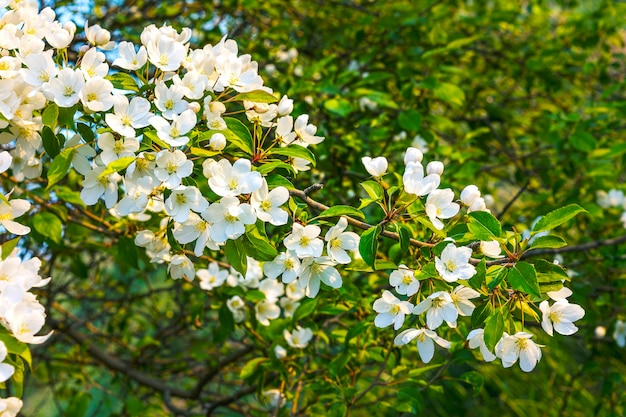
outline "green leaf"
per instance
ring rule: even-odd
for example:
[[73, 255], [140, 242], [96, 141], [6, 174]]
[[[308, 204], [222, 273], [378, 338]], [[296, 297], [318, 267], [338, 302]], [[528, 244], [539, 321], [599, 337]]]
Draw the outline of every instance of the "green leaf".
[[378, 238], [382, 230], [380, 225], [376, 225], [376, 226], [369, 229], [364, 232], [361, 236], [359, 246], [359, 251], [365, 263], [373, 267], [377, 256]]
[[48, 126], [44, 126], [41, 131], [42, 142], [45, 150], [51, 159], [55, 157], [60, 153], [61, 145], [59, 139], [54, 133]]
[[249, 290], [245, 292], [244, 297], [248, 300], [254, 303], [261, 301], [266, 299], [265, 293], [259, 290]]
[[243, 244], [241, 239], [233, 240], [228, 239], [223, 247], [224, 248], [224, 252], [229, 262], [234, 269], [240, 273], [245, 277], [247, 270], [247, 262], [246, 253], [244, 249]]
[[494, 347], [501, 338], [504, 332], [504, 319], [503, 314], [501, 310], [496, 310], [491, 317], [490, 316], [485, 325], [484, 332], [484, 339], [486, 347], [492, 352], [494, 351]]
[[539, 297], [541, 294], [537, 279], [536, 271], [533, 265], [522, 261], [517, 263], [509, 269], [507, 280], [515, 290], [517, 290]]
[[221, 131], [229, 142], [249, 155], [253, 155], [253, 143], [252, 136], [248, 128], [238, 119], [230, 117], [224, 117], [224, 120], [228, 128], [226, 131]]
[[19, 242], [21, 238], [21, 236], [7, 241], [0, 245], [1, 249], [1, 259], [6, 259], [12, 252], [15, 248]]
[[343, 216], [347, 216], [364, 220], [365, 216], [361, 211], [353, 207], [345, 205], [337, 205], [323, 211], [316, 218], [336, 217]]
[[456, 108], [460, 108], [464, 105], [465, 101], [465, 95], [463, 90], [458, 86], [454, 84], [443, 82], [445, 83], [438, 83], [433, 90], [434, 96], [440, 100], [445, 102]]
[[359, 185], [365, 190], [369, 197], [375, 201], [379, 201], [383, 199], [384, 193], [382, 186], [378, 182], [371, 180], [363, 182]]
[[8, 330], [3, 327], [0, 327], [0, 341], [4, 342], [8, 353], [17, 355], [21, 358], [27, 363], [29, 367], [32, 367], [32, 358], [29, 346], [25, 343], [18, 341]]
[[48, 184], [46, 188], [48, 190], [55, 184], [63, 178], [64, 178], [69, 170], [74, 155], [75, 149], [73, 148], [67, 148], [60, 152], [53, 160], [47, 173], [48, 180]]
[[212, 157], [216, 155], [221, 154], [221, 151], [217, 151], [207, 150], [202, 148], [196, 147], [191, 147], [190, 151], [192, 155], [203, 157]]
[[534, 239], [530, 245], [531, 249], [548, 248], [559, 248], [567, 245], [564, 239], [558, 236], [550, 235], [546, 236], [540, 236]]
[[[156, 131], [153, 130], [143, 131], [143, 135], [150, 140], [151, 143], [155, 143], [162, 149], [169, 149], [170, 147], [169, 145], [159, 138], [156, 132]], [[142, 146], [143, 146], [144, 142], [143, 140], [142, 142]]]
[[461, 375], [460, 379], [468, 383], [472, 386], [473, 392], [473, 396], [475, 397], [479, 395], [483, 387], [484, 383], [484, 379], [481, 374], [475, 371], [468, 371]]
[[401, 128], [405, 130], [413, 132], [417, 131], [421, 128], [422, 118], [419, 112], [415, 110], [411, 109], [411, 110], [401, 112], [398, 116], [398, 123]]
[[476, 265], [476, 273], [468, 281], [469, 285], [473, 288], [480, 288], [485, 281], [486, 277], [486, 262], [484, 258]]
[[[263, 175], [265, 175], [277, 169], [285, 169], [293, 175], [297, 174], [293, 166], [282, 161], [278, 160], [271, 160], [273, 161], [263, 163], [263, 164], [255, 168], [255, 170]], [[294, 188], [292, 184], [291, 186], [292, 190]]]
[[59, 110], [58, 106], [54, 103], [49, 103], [46, 107], [42, 114], [42, 123], [51, 129], [54, 129], [57, 123], [58, 118], [59, 114]]
[[122, 157], [114, 161], [110, 162], [107, 166], [99, 176], [101, 178], [108, 176], [116, 172], [119, 172], [126, 168], [133, 162], [136, 160], [136, 156], [125, 156], [127, 157]]
[[265, 225], [261, 223], [254, 226], [246, 230], [243, 242], [246, 247], [246, 252], [248, 256], [260, 261], [271, 261], [278, 256], [278, 252], [274, 246], [270, 242], [264, 231], [259, 229]]
[[386, 260], [378, 260], [378, 259], [374, 261], [374, 270], [388, 270], [392, 269], [393, 270], [398, 269], [398, 267], [394, 262]]
[[300, 322], [304, 318], [310, 315], [316, 309], [319, 298], [314, 299], [307, 299], [303, 300], [296, 310], [293, 315], [292, 321], [294, 324]]
[[403, 254], [407, 252], [408, 251], [410, 246], [411, 232], [408, 227], [401, 225], [398, 230], [400, 239], [399, 241], [400, 243], [400, 247]]
[[110, 80], [113, 86], [118, 89], [139, 92], [139, 88], [135, 79], [130, 75], [126, 73], [122, 72], [118, 72], [116, 73], [107, 75], [104, 79]]
[[569, 136], [568, 139], [569, 143], [577, 150], [587, 153], [590, 152], [596, 148], [597, 142], [594, 136], [584, 131], [577, 131]]
[[214, 340], [218, 343], [222, 342], [227, 339], [232, 332], [235, 328], [234, 318], [232, 313], [225, 302], [220, 308], [218, 313], [219, 319], [219, 326], [217, 330], [214, 335]]
[[484, 241], [494, 240], [494, 238], [499, 238], [502, 232], [500, 223], [494, 216], [487, 212], [481, 211], [476, 211], [468, 214], [469, 219], [468, 226], [471, 233], [478, 239]]
[[364, 96], [376, 103], [380, 106], [395, 109], [399, 108], [396, 102], [388, 93], [364, 88], [359, 88], [354, 91], [355, 96], [361, 97]]
[[64, 415], [71, 416], [81, 417], [85, 416], [89, 407], [91, 400], [91, 396], [86, 392], [80, 392], [72, 398], [68, 406], [65, 411]]
[[77, 123], [77, 130], [80, 135], [84, 140], [85, 142], [89, 143], [95, 140], [95, 134], [93, 130], [88, 126], [85, 124], [81, 123]]
[[274, 103], [280, 100], [270, 93], [266, 91], [260, 90], [256, 90], [250, 92], [240, 93], [236, 95], [233, 99], [233, 101], [241, 101], [246, 100], [251, 101], [257, 103]]
[[575, 204], [572, 204], [555, 210], [542, 217], [533, 228], [533, 232], [550, 230], [566, 222], [575, 216], [580, 213], [586, 213], [587, 211], [581, 207]]
[[333, 113], [341, 117], [346, 117], [354, 110], [352, 104], [348, 100], [341, 98], [332, 98], [324, 102], [324, 108]]
[[60, 219], [55, 215], [49, 212], [39, 212], [33, 216], [32, 221], [34, 229], [48, 240], [58, 244], [62, 242], [63, 225]]
[[486, 299], [486, 301], [476, 307], [473, 311], [471, 317], [471, 324], [472, 328], [482, 328], [486, 320], [492, 315], [493, 311], [493, 307], [490, 301]]
[[85, 203], [83, 201], [80, 197], [80, 192], [71, 190], [71, 189], [65, 186], [57, 186], [53, 189], [54, 193], [57, 197], [59, 199], [77, 206], [86, 207]]
[[252, 376], [255, 372], [261, 363], [269, 361], [269, 358], [254, 358], [250, 360], [245, 364], [241, 370], [239, 377], [242, 379], [246, 379]]
[[296, 157], [304, 159], [310, 162], [315, 166], [316, 162], [314, 154], [307, 148], [301, 146], [294, 144], [286, 147], [272, 148], [267, 154], [274, 155], [281, 155], [291, 157], [293, 158]]

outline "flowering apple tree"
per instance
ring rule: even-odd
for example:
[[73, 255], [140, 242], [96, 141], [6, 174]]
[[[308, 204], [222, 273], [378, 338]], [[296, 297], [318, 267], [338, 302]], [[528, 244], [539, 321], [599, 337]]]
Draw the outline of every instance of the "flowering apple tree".
[[[570, 223], [585, 210], [577, 204], [544, 208], [542, 215], [526, 232], [502, 225], [476, 184], [452, 189], [445, 175], [461, 167], [434, 160], [416, 146], [407, 147], [402, 156], [383, 152], [362, 156], [361, 205], [326, 204], [315, 197], [322, 187], [308, 174], [316, 171], [316, 150], [328, 144], [314, 123], [315, 115], [297, 114], [293, 100], [267, 86], [252, 56], [240, 53], [236, 41], [225, 37], [202, 47], [191, 46], [192, 30], [148, 24], [142, 32], [140, 44], [111, 41], [110, 33], [97, 25], [84, 25], [84, 43], [75, 57], [70, 47], [77, 36], [75, 24], [57, 22], [53, 9], [40, 10], [30, 2], [0, 2], [3, 9], [0, 26], [0, 143], [2, 254], [0, 265], [0, 348], [1, 416], [14, 416], [21, 410], [24, 375], [33, 366], [29, 346], [72, 339], [79, 347], [69, 357], [103, 365], [109, 372], [140, 388], [115, 410], [132, 414], [141, 411], [141, 396], [157, 393], [162, 402], [150, 401], [149, 415], [208, 415], [229, 409], [255, 414], [347, 415], [381, 397], [396, 412], [418, 412], [422, 398], [454, 362], [484, 361], [529, 372], [543, 365], [542, 342], [557, 334], [573, 335], [585, 309], [568, 301], [570, 275], [544, 251], [565, 247], [568, 243], [553, 231]], [[73, 299], [65, 292], [79, 283], [101, 295], [103, 304], [94, 309], [89, 297]], [[470, 369], [453, 378], [478, 393], [483, 383], [481, 374]], [[67, 415], [85, 415], [92, 406], [84, 393], [69, 402]], [[107, 328], [125, 328], [125, 335], [107, 334]], [[107, 309], [118, 309], [103, 319]]]

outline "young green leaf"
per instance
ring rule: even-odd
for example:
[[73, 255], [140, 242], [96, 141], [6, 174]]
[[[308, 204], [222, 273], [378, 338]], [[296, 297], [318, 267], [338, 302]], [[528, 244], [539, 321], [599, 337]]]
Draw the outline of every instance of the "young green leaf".
[[471, 233], [478, 239], [485, 241], [493, 240], [501, 235], [502, 232], [500, 223], [494, 216], [487, 212], [481, 211], [468, 213], [469, 220], [468, 227]]
[[381, 232], [381, 225], [377, 225], [369, 229], [362, 234], [360, 239], [359, 246], [359, 251], [363, 259], [368, 265], [373, 267], [376, 258], [378, 245], [378, 238]]
[[547, 214], [538, 221], [533, 228], [533, 232], [550, 230], [566, 222], [575, 216], [580, 213], [586, 213], [587, 211], [581, 207], [575, 204], [573, 204], [557, 209]]
[[74, 156], [75, 148], [67, 148], [60, 152], [53, 160], [47, 173], [48, 181], [47, 189], [49, 190], [52, 186], [65, 177], [70, 168], [73, 157]]
[[507, 280], [514, 289], [539, 297], [541, 293], [538, 283], [536, 271], [533, 265], [522, 261], [517, 263], [509, 269]]
[[281, 155], [291, 157], [293, 158], [296, 157], [304, 159], [310, 162], [315, 166], [316, 164], [316, 160], [314, 154], [308, 149], [299, 145], [293, 144], [287, 147], [272, 148], [267, 154], [274, 155]]
[[500, 309], [494, 311], [493, 315], [489, 317], [485, 324], [484, 333], [484, 338], [485, 344], [488, 349], [493, 352], [494, 348], [497, 343], [502, 337], [504, 330], [504, 317], [502, 312]]
[[361, 211], [353, 207], [344, 205], [337, 205], [323, 211], [317, 216], [318, 218], [333, 217], [346, 216], [358, 218], [364, 221], [365, 215]]

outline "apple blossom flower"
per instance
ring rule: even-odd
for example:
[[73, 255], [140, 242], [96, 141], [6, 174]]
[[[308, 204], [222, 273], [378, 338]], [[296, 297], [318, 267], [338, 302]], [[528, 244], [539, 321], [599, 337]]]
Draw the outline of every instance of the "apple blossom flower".
[[7, 381], [13, 374], [15, 371], [15, 367], [7, 363], [3, 363], [7, 356], [8, 352], [5, 343], [2, 341], [0, 341], [0, 383]]
[[476, 274], [476, 268], [468, 262], [471, 257], [472, 251], [469, 247], [463, 247], [457, 248], [453, 243], [449, 243], [442, 252], [440, 257], [435, 257], [435, 266], [441, 277], [448, 282], [455, 282], [460, 279], [465, 280], [469, 279]]
[[154, 126], [157, 131], [157, 136], [167, 144], [173, 147], [181, 146], [186, 144], [189, 142], [189, 138], [185, 134], [195, 127], [197, 120], [195, 113], [192, 110], [188, 109], [179, 114], [174, 114], [170, 117], [171, 123], [162, 117], [160, 116], [152, 116], [149, 121], [152, 126]]
[[409, 297], [415, 294], [419, 290], [420, 286], [420, 282], [416, 279], [414, 275], [414, 271], [407, 268], [406, 265], [400, 265], [398, 270], [393, 271], [390, 275], [389, 280], [390, 285], [393, 286], [398, 294], [405, 295]]
[[440, 182], [440, 176], [435, 174], [424, 176], [424, 169], [420, 162], [410, 162], [406, 165], [403, 179], [404, 188], [407, 193], [422, 196], [429, 194], [439, 186]]
[[458, 315], [458, 311], [450, 294], [444, 291], [439, 291], [433, 293], [430, 295], [420, 303], [414, 307], [412, 313], [417, 315], [422, 313], [427, 312], [426, 318], [426, 322], [429, 329], [434, 330], [440, 326], [443, 323], [444, 319], [450, 328], [455, 328]]
[[313, 332], [308, 328], [303, 328], [297, 325], [296, 329], [291, 332], [285, 329], [283, 332], [283, 335], [286, 341], [290, 346], [294, 348], [298, 348], [302, 349], [306, 347], [311, 340], [313, 336]]
[[71, 107], [79, 101], [81, 92], [85, 84], [84, 78], [81, 72], [77, 70], [73, 70], [69, 68], [64, 68], [59, 72], [57, 77], [51, 80], [48, 84], [48, 88], [44, 89], [43, 92], [47, 99], [55, 102], [60, 107]]
[[110, 132], [106, 132], [101, 134], [97, 142], [101, 151], [100, 156], [102, 162], [106, 165], [122, 157], [135, 156], [135, 152], [139, 150], [140, 144], [135, 138], [125, 138], [116, 140], [116, 138]]
[[245, 304], [241, 297], [237, 296], [233, 296], [226, 302], [227, 308], [232, 312], [235, 323], [239, 323], [245, 319]]
[[487, 362], [491, 362], [496, 359], [496, 355], [491, 352], [487, 347], [484, 341], [484, 329], [474, 329], [468, 334], [467, 339], [470, 349], [475, 349], [479, 347], [484, 360]]
[[480, 293], [469, 287], [459, 285], [454, 289], [450, 295], [455, 306], [460, 316], [471, 316], [475, 307], [473, 303], [469, 300], [479, 297]]
[[552, 300], [557, 301], [561, 300], [562, 299], [566, 299], [572, 295], [573, 294], [571, 290], [570, 289], [566, 287], [562, 287], [562, 288], [556, 291], [551, 291], [546, 293]]
[[154, 173], [158, 180], [162, 181], [164, 186], [172, 190], [181, 184], [181, 179], [191, 175], [193, 168], [193, 162], [187, 159], [186, 155], [181, 151], [177, 149], [172, 152], [167, 150], [163, 150], [158, 153], [156, 159], [157, 166], [154, 170]]
[[373, 309], [378, 313], [374, 322], [376, 327], [383, 328], [393, 324], [395, 330], [401, 329], [407, 314], [411, 314], [413, 308], [413, 304], [407, 301], [401, 301], [388, 290], [384, 290], [382, 297], [376, 300], [373, 305]]
[[143, 128], [149, 125], [150, 118], [154, 115], [150, 111], [150, 102], [142, 97], [134, 97], [129, 101], [126, 96], [118, 94], [113, 96], [114, 105], [113, 106], [114, 111], [105, 115], [106, 122], [112, 130], [122, 136], [134, 138], [137, 135], [135, 129]]
[[34, 335], [39, 332], [45, 323], [45, 316], [44, 308], [36, 300], [35, 303], [22, 302], [7, 311], [4, 318], [9, 325], [9, 328], [16, 339], [24, 343], [33, 344], [42, 344], [52, 335], [52, 331], [45, 335], [41, 336]]
[[533, 370], [538, 362], [541, 360], [542, 354], [539, 346], [531, 339], [534, 335], [524, 332], [517, 332], [514, 336], [504, 332], [503, 336], [496, 346], [495, 351], [496, 356], [501, 359], [503, 367], [508, 368], [515, 364], [519, 358], [521, 371], [528, 372]]
[[265, 300], [261, 300], [255, 304], [255, 315], [257, 320], [261, 325], [266, 326], [270, 326], [270, 320], [274, 320], [280, 316], [280, 308], [273, 302], [266, 299]]
[[29, 233], [31, 229], [28, 227], [14, 221], [14, 219], [23, 215], [30, 209], [31, 205], [27, 200], [19, 199], [11, 199], [8, 204], [4, 201], [0, 201], [0, 223], [7, 231], [16, 235], [24, 235]]
[[108, 80], [101, 78], [92, 78], [86, 81], [79, 94], [79, 97], [85, 109], [91, 112], [99, 112], [106, 111], [112, 108], [114, 102], [112, 93], [113, 91], [113, 84]]
[[367, 172], [371, 175], [375, 177], [382, 177], [385, 173], [387, 171], [388, 165], [386, 158], [382, 157], [377, 157], [372, 159], [372, 158], [367, 156], [360, 158]]
[[342, 287], [342, 280], [341, 276], [334, 266], [336, 264], [328, 257], [307, 257], [303, 262], [300, 276], [298, 281], [300, 285], [305, 291], [305, 295], [310, 298], [314, 298], [318, 294], [321, 282], [335, 289]]
[[155, 105], [161, 112], [162, 117], [171, 120], [174, 115], [180, 114], [187, 109], [189, 103], [183, 99], [186, 90], [180, 85], [173, 85], [169, 87], [163, 82], [158, 82], [154, 90], [155, 98]]
[[456, 215], [459, 211], [459, 205], [453, 201], [454, 199], [454, 192], [450, 189], [443, 189], [439, 190], [434, 190], [428, 195], [425, 206], [426, 213], [436, 229], [440, 230], [443, 229], [444, 225], [439, 219], [448, 219]]
[[168, 272], [172, 278], [176, 280], [181, 278], [185, 278], [189, 281], [193, 281], [195, 277], [195, 268], [193, 263], [187, 256], [180, 254], [176, 254], [171, 257], [170, 262], [168, 266]]
[[416, 339], [417, 348], [421, 359], [424, 363], [428, 363], [433, 359], [435, 348], [434, 343], [436, 343], [440, 346], [447, 349], [451, 347], [451, 343], [437, 335], [434, 331], [422, 328], [423, 329], [408, 329], [403, 331], [394, 338], [394, 345], [401, 346], [407, 344]]
[[317, 131], [317, 127], [311, 124], [308, 124], [309, 116], [305, 114], [299, 116], [295, 121], [294, 126], [294, 130], [298, 138], [301, 145], [305, 146], [311, 145], [315, 145], [321, 143], [325, 138], [321, 136], [315, 136]]
[[23, 405], [22, 400], [16, 397], [9, 397], [4, 399], [0, 399], [0, 415], [3, 417], [16, 417], [20, 411]]
[[209, 166], [210, 172], [209, 185], [214, 192], [221, 196], [235, 196], [252, 193], [261, 187], [263, 182], [261, 174], [255, 171], [251, 171], [251, 162], [246, 159], [238, 159], [232, 166], [227, 159], [221, 159], [220, 161]]
[[145, 65], [147, 61], [147, 52], [145, 46], [141, 46], [138, 51], [135, 50], [135, 46], [130, 42], [123, 41], [118, 44], [117, 50], [120, 56], [113, 61], [112, 65], [131, 71], [136, 71]]
[[293, 315], [297, 309], [300, 305], [300, 302], [291, 298], [287, 297], [282, 297], [279, 302], [281, 307], [283, 310], [284, 317], [287, 318], [293, 317]]
[[86, 205], [95, 205], [103, 194], [105, 198], [105, 204], [107, 208], [112, 208], [118, 202], [118, 183], [121, 179], [121, 177], [118, 173], [114, 172], [108, 175], [102, 175], [106, 167], [96, 167], [85, 175], [83, 182], [83, 189], [81, 190], [80, 197]]
[[144, 211], [149, 203], [150, 195], [153, 192], [155, 180], [151, 177], [143, 177], [135, 181], [124, 180], [126, 192], [123, 198], [118, 203], [116, 207], [117, 213], [122, 216], [125, 216], [131, 213], [140, 213]]
[[157, 34], [147, 37], [147, 41], [144, 41], [144, 37], [142, 35], [142, 42], [146, 46], [147, 56], [151, 63], [164, 72], [176, 71], [180, 66], [185, 58], [186, 52], [185, 46], [171, 38], [157, 33]]
[[335, 261], [342, 264], [347, 264], [351, 262], [351, 259], [347, 252], [349, 250], [354, 250], [358, 248], [360, 238], [355, 232], [344, 232], [348, 225], [347, 219], [341, 216], [336, 225], [330, 228], [325, 235], [325, 239], [327, 242], [327, 254]]
[[49, 52], [34, 54], [34, 53], [27, 56], [22, 60], [26, 68], [21, 69], [23, 80], [28, 84], [35, 87], [41, 87], [43, 84], [48, 82], [56, 77], [59, 71], [52, 57], [51, 50]]
[[255, 211], [259, 219], [264, 222], [268, 222], [275, 226], [287, 224], [288, 219], [288, 213], [279, 207], [288, 201], [289, 197], [289, 192], [285, 187], [279, 186], [268, 192], [267, 182], [263, 179], [260, 187], [252, 193], [250, 201], [251, 206]]
[[550, 306], [547, 300], [542, 301], [539, 306], [539, 307], [542, 312], [542, 326], [545, 332], [551, 336], [553, 336], [553, 330], [563, 335], [570, 335], [575, 333], [579, 329], [572, 323], [584, 317], [585, 311], [579, 305], [571, 304], [566, 299], [560, 299]]
[[294, 252], [290, 251], [280, 253], [273, 261], [268, 261], [263, 264], [263, 272], [268, 277], [274, 279], [281, 275], [282, 275], [282, 283], [288, 284], [294, 281], [299, 275], [301, 266], [300, 261]]
[[203, 212], [209, 208], [209, 204], [203, 196], [198, 188], [193, 186], [185, 186], [181, 185], [173, 190], [171, 194], [165, 202], [165, 212], [177, 222], [181, 223], [186, 221], [189, 215], [192, 210], [197, 213]]
[[235, 239], [245, 233], [245, 225], [256, 223], [256, 216], [250, 205], [246, 203], [241, 204], [237, 197], [225, 196], [220, 201], [210, 205], [204, 217], [213, 224], [209, 235], [212, 240], [216, 242], [224, 242], [229, 239]]
[[102, 52], [98, 52], [96, 49], [92, 48], [87, 51], [82, 57], [80, 61], [80, 69], [83, 74], [85, 79], [88, 80], [94, 78], [103, 78], [107, 75], [109, 68], [106, 62], [106, 56]]
[[300, 223], [294, 223], [292, 227], [292, 233], [283, 240], [283, 243], [287, 249], [294, 251], [299, 258], [312, 257], [317, 257], [321, 256], [323, 249], [323, 242], [319, 237], [321, 230], [319, 226], [313, 225], [302, 226]]

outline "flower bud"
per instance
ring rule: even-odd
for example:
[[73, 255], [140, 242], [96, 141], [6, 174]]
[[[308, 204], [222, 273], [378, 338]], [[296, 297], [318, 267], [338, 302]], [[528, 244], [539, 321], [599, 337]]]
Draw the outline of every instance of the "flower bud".
[[[423, 159], [423, 153], [419, 149], [412, 147], [408, 147], [404, 157], [404, 162], [406, 166], [409, 162], [416, 162], [420, 163]], [[406, 132], [401, 132], [404, 133]]]
[[467, 212], [482, 211], [488, 211], [485, 201], [482, 197], [480, 197], [475, 199], [469, 207]]
[[462, 190], [460, 197], [462, 203], [467, 206], [471, 206], [476, 199], [480, 198], [481, 194], [476, 185], [468, 185]]
[[293, 110], [293, 100], [288, 98], [285, 94], [281, 99], [278, 105], [277, 112], [278, 116], [285, 116], [290, 114]]
[[594, 331], [595, 335], [597, 338], [601, 338], [605, 337], [606, 333], [606, 327], [602, 326], [597, 326]]
[[225, 136], [221, 133], [216, 133], [212, 135], [210, 139], [209, 144], [212, 150], [216, 151], [220, 151], [225, 148], [226, 144], [226, 140]]
[[201, 107], [199, 103], [195, 102], [192, 102], [187, 105], [187, 109], [191, 109], [193, 112], [197, 114], [200, 111]]
[[369, 157], [363, 157], [362, 162], [366, 169], [369, 174], [375, 177], [380, 177], [384, 175], [388, 167], [388, 163], [385, 157], [377, 157], [373, 159]]
[[218, 162], [213, 159], [207, 158], [202, 164], [203, 172], [203, 176], [204, 174], [205, 178], [210, 179], [213, 175], [212, 166]]
[[435, 174], [441, 176], [444, 170], [444, 166], [442, 162], [438, 161], [433, 161], [429, 162], [426, 168], [427, 175]]
[[500, 245], [497, 241], [493, 240], [494, 241], [481, 241], [480, 245], [480, 249], [483, 254], [491, 258], [502, 258]]
[[277, 359], [282, 359], [286, 357], [287, 353], [287, 352], [285, 348], [279, 345], [276, 345], [275, 349], [274, 347], [274, 352]]

